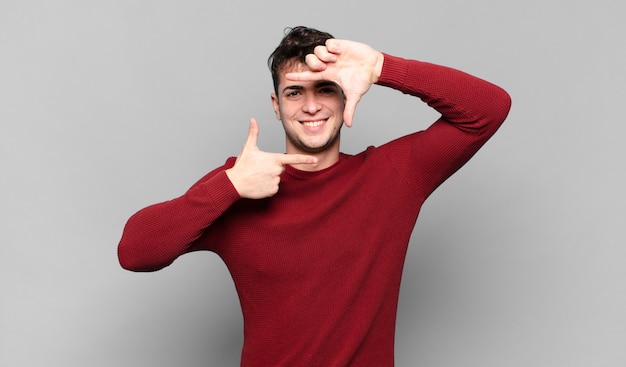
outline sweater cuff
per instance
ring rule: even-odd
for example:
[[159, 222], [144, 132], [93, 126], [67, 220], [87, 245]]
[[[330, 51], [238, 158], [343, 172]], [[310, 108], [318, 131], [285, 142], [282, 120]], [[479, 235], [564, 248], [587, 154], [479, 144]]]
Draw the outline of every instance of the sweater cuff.
[[230, 206], [241, 198], [239, 194], [226, 174], [225, 169], [215, 174], [213, 177], [197, 186], [194, 190], [190, 190], [187, 195], [192, 202], [207, 204], [213, 207], [218, 213], [222, 213], [227, 210]]
[[408, 71], [408, 63], [406, 59], [383, 53], [384, 60], [380, 76], [376, 84], [389, 87], [396, 89], [401, 89], [405, 84]]
[[210, 195], [214, 202], [215, 207], [222, 212], [229, 208], [234, 202], [238, 201], [241, 197], [228, 177], [225, 171], [220, 171], [211, 181], [210, 179], [211, 191], [207, 193]]

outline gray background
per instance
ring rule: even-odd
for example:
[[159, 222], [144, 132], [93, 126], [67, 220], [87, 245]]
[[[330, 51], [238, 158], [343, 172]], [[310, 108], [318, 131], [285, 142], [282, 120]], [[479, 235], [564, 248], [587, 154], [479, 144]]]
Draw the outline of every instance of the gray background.
[[[387, 53], [458, 67], [508, 89], [515, 103], [506, 124], [478, 155], [430, 198], [421, 214], [407, 258], [399, 309], [396, 350], [398, 366], [626, 366], [626, 278], [624, 105], [626, 98], [624, 5], [617, 1], [386, 1], [375, 3], [356, 1], [77, 1], [0, 1], [0, 366], [238, 366], [242, 323], [237, 297], [226, 268], [215, 254], [199, 253], [183, 257], [160, 273], [138, 274], [124, 271], [117, 265], [116, 248], [125, 220], [140, 207], [180, 195], [200, 176], [241, 150], [251, 115], [261, 121], [260, 147], [268, 151], [283, 151], [284, 139], [270, 105], [271, 82], [265, 59], [281, 39], [283, 27], [302, 24], [326, 30], [338, 37], [361, 41]], [[358, 107], [354, 128], [344, 131], [343, 150], [352, 153], [427, 126], [437, 116], [415, 99], [375, 86]]]

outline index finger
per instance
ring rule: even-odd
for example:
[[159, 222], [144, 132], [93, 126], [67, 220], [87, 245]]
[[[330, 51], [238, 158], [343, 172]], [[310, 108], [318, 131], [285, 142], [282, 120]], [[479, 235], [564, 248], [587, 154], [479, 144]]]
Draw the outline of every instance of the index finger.
[[277, 154], [279, 162], [283, 165], [290, 164], [290, 165], [299, 164], [313, 164], [317, 163], [317, 159], [315, 156], [300, 154]]

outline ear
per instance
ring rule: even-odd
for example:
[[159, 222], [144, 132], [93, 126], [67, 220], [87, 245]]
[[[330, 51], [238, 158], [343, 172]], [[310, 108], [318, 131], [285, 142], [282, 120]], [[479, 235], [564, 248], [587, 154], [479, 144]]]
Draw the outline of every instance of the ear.
[[280, 120], [281, 120], [280, 107], [279, 105], [278, 96], [274, 93], [271, 94], [271, 99], [272, 103], [275, 113], [277, 119]]

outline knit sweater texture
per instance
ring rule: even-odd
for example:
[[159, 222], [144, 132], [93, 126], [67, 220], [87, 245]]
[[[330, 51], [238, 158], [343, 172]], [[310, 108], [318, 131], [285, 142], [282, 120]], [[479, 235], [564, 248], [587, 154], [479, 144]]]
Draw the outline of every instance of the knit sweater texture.
[[417, 97], [441, 113], [441, 117], [426, 129], [400, 138], [378, 147], [371, 147], [356, 155], [341, 154], [337, 164], [319, 171], [307, 172], [287, 166], [281, 177], [280, 188], [275, 196], [261, 200], [241, 199], [224, 171], [234, 165], [234, 156], [202, 178], [180, 197], [142, 209], [128, 220], [118, 247], [119, 261], [124, 268], [135, 271], [154, 271], [169, 265], [182, 254], [199, 250], [209, 250], [219, 255], [231, 273], [240, 300], [244, 322], [244, 342], [240, 366], [249, 367], [309, 366], [340, 367], [389, 367], [394, 365], [394, 342], [396, 315], [402, 270], [409, 241], [422, 204], [435, 189], [470, 159], [496, 131], [507, 116], [510, 106], [509, 94], [495, 85], [455, 69], [385, 54], [382, 73], [377, 83]]

